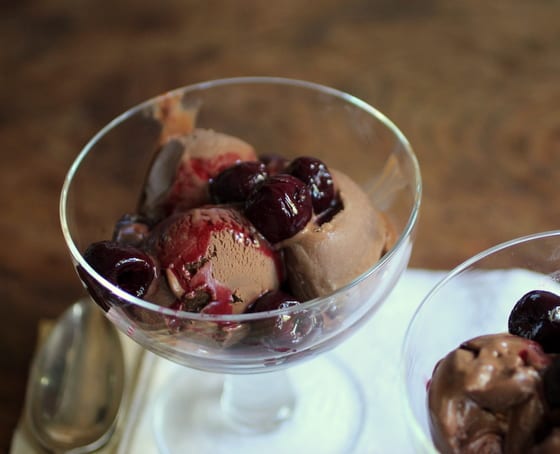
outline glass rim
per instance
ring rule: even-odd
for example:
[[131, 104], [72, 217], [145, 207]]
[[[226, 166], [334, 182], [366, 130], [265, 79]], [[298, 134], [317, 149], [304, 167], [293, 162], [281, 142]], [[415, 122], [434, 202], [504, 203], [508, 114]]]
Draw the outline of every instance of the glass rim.
[[[80, 151], [72, 163], [64, 179], [59, 202], [59, 216], [64, 239], [74, 261], [91, 277], [118, 298], [147, 310], [177, 318], [199, 321], [230, 322], [240, 322], [263, 319], [280, 315], [287, 315], [311, 309], [358, 285], [379, 269], [405, 245], [406, 239], [410, 237], [417, 222], [421, 203], [422, 185], [420, 169], [417, 158], [407, 138], [387, 116], [366, 102], [350, 94], [337, 89], [313, 82], [282, 77], [252, 76], [216, 79], [183, 86], [152, 97], [128, 109], [109, 122], [96, 133]], [[67, 209], [67, 202], [69, 190], [74, 177], [81, 163], [98, 141], [113, 129], [142, 110], [162, 99], [185, 93], [205, 90], [226, 85], [249, 85], [251, 84], [278, 85], [297, 87], [333, 96], [357, 107], [371, 115], [393, 133], [403, 147], [412, 166], [414, 178], [414, 198], [413, 205], [406, 224], [394, 245], [370, 268], [347, 284], [327, 295], [309, 300], [297, 305], [286, 308], [254, 313], [228, 314], [204, 314], [167, 308], [131, 295], [107, 280], [90, 266], [76, 246], [68, 226]]]
[[449, 282], [470, 268], [476, 263], [492, 255], [518, 245], [531, 242], [536, 240], [560, 237], [560, 230], [550, 230], [541, 232], [534, 233], [515, 238], [498, 244], [484, 250], [467, 259], [446, 273], [428, 292], [422, 299], [420, 303], [414, 311], [410, 319], [405, 332], [400, 350], [400, 355], [399, 378], [401, 389], [403, 389], [405, 396], [403, 400], [406, 420], [412, 424], [412, 428], [416, 436], [420, 439], [424, 447], [430, 449], [432, 453], [437, 453], [430, 437], [426, 436], [411, 408], [409, 394], [407, 384], [407, 372], [405, 356], [410, 347], [410, 335], [416, 320], [419, 314], [426, 304]]

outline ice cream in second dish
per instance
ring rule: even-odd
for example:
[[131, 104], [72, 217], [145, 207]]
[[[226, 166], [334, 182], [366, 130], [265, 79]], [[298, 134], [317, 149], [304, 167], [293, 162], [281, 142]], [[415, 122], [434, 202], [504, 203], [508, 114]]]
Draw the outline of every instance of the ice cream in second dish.
[[560, 387], [560, 320], [556, 315], [560, 310], [560, 297], [545, 291], [533, 291], [523, 296], [514, 307], [509, 319], [509, 332], [485, 335], [466, 341], [438, 362], [428, 387], [428, 403], [431, 431], [435, 445], [443, 453], [546, 453], [560, 452]]

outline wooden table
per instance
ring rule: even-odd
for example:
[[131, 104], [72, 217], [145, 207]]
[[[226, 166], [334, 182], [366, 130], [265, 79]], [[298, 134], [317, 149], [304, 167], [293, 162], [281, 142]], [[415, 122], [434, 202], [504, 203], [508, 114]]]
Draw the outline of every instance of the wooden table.
[[559, 1], [532, 1], [430, 0], [414, 2], [391, 0], [256, 1], [128, 0], [111, 2], [102, 7], [98, 1], [2, 1], [0, 11], [0, 179], [2, 183], [0, 233], [6, 244], [0, 251], [0, 298], [3, 315], [0, 336], [0, 451], [6, 451], [22, 405], [28, 369], [36, 338], [37, 320], [59, 315], [82, 291], [63, 243], [58, 217], [58, 200], [63, 178], [74, 157], [91, 135], [117, 114], [140, 101], [171, 88], [207, 79], [246, 75], [274, 75], [311, 80], [345, 90], [377, 106], [399, 125], [415, 148], [423, 171], [424, 189], [422, 213], [411, 266], [447, 270], [469, 256], [499, 242], [533, 232], [560, 227], [560, 60]]

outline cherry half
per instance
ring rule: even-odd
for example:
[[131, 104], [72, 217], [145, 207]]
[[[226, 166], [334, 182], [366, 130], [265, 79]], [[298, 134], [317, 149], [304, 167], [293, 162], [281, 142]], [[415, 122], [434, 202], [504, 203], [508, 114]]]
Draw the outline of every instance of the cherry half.
[[125, 245], [110, 241], [100, 241], [90, 245], [84, 253], [84, 257], [91, 267], [110, 282], [128, 293], [141, 298], [147, 293], [152, 281], [157, 277], [157, 269], [152, 258], [141, 250], [133, 246]]
[[285, 173], [294, 176], [307, 184], [311, 191], [313, 207], [316, 214], [319, 214], [326, 210], [334, 204], [335, 198], [335, 192], [333, 178], [327, 166], [320, 160], [316, 158], [303, 156], [295, 159], [285, 168]]
[[281, 174], [270, 177], [257, 188], [246, 201], [245, 208], [245, 215], [253, 224], [272, 244], [291, 237], [304, 228], [311, 218], [313, 213], [311, 194], [307, 185], [297, 178], [286, 174]]
[[[319, 331], [322, 326], [321, 318], [311, 311], [299, 309], [291, 313], [277, 316], [272, 319], [265, 321], [264, 326], [260, 327], [262, 336], [261, 341], [265, 347], [271, 350], [281, 352], [294, 351], [305, 342], [313, 338]], [[281, 290], [267, 292], [260, 297], [249, 307], [248, 312], [254, 313], [300, 306], [301, 303], [290, 294]]]
[[255, 188], [267, 178], [268, 174], [266, 166], [263, 162], [255, 161], [243, 161], [225, 169], [209, 181], [209, 191], [211, 199], [215, 203], [229, 203], [244, 202]]
[[550, 292], [542, 290], [534, 290], [525, 294], [515, 305], [510, 314], [508, 322], [508, 328], [510, 333], [536, 341], [540, 344], [545, 352], [550, 353], [560, 353], [560, 296]]

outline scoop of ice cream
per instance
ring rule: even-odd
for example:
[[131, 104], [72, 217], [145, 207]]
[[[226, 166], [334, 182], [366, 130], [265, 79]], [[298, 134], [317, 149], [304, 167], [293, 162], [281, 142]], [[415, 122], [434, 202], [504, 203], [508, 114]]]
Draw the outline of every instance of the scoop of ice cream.
[[305, 228], [292, 237], [280, 244], [284, 251], [284, 256], [290, 287], [295, 296], [302, 301], [326, 295], [346, 284], [363, 273], [379, 260], [386, 248], [391, 230], [385, 217], [371, 203], [367, 196], [357, 184], [342, 172], [330, 169], [343, 207], [329, 222], [318, 224], [315, 219], [309, 222]]
[[282, 275], [281, 263], [277, 253], [240, 212], [233, 208], [222, 206], [207, 206], [176, 214], [163, 221], [152, 231], [148, 246], [157, 258], [171, 290], [184, 305], [183, 309], [211, 313], [242, 313], [259, 296], [269, 291], [278, 289]]
[[198, 206], [209, 203], [208, 182], [219, 173], [239, 161], [251, 161], [257, 159], [253, 147], [240, 139], [210, 130], [202, 129], [196, 129], [191, 133], [186, 135], [173, 137], [162, 146], [154, 159], [147, 177], [140, 205], [140, 212], [151, 218], [159, 218], [177, 211], [185, 210]]
[[519, 453], [526, 452], [534, 443], [535, 432], [542, 423], [545, 413], [545, 406], [542, 396], [542, 381], [541, 374], [551, 361], [536, 342], [508, 334], [492, 334], [478, 337], [464, 343], [457, 349], [451, 352], [436, 365], [428, 390], [428, 403], [432, 437], [437, 448], [444, 453]]

